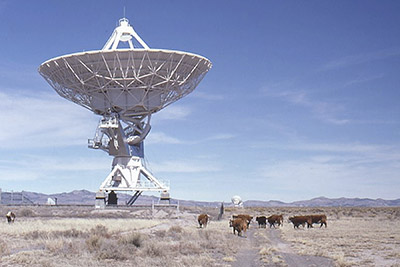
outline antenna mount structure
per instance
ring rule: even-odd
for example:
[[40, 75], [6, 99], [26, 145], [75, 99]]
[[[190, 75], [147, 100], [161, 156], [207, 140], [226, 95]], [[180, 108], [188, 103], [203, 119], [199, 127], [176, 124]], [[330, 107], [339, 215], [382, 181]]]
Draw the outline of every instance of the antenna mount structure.
[[120, 42], [128, 42], [129, 46], [130, 49], [134, 49], [133, 43], [132, 42], [132, 38], [136, 39], [139, 43], [144, 49], [150, 49], [148, 46], [134, 30], [132, 26], [129, 24], [129, 20], [125, 18], [123, 18], [119, 20], [119, 26], [116, 28], [114, 30], [108, 41], [107, 41], [102, 50], [116, 50]]
[[[199, 55], [179, 51], [160, 49], [151, 49], [140, 37], [129, 23], [128, 19], [122, 18], [103, 48], [99, 50], [70, 54], [51, 59], [41, 64], [39, 68], [39, 72], [59, 95], [90, 110], [101, 117], [93, 139], [88, 140], [88, 148], [103, 150], [113, 157], [112, 169], [101, 185], [96, 195], [96, 207], [103, 208], [106, 202], [106, 193], [108, 193], [107, 203], [114, 206], [118, 203], [116, 193], [120, 191], [128, 191], [134, 194], [126, 204], [132, 205], [143, 191], [161, 191], [161, 200], [169, 200], [169, 182], [159, 180], [144, 166], [144, 140], [151, 130], [150, 120], [152, 115], [160, 110], [192, 92], [212, 66], [209, 60]], [[121, 43], [128, 43], [129, 48], [118, 48]], [[133, 40], [141, 46], [135, 47]]]

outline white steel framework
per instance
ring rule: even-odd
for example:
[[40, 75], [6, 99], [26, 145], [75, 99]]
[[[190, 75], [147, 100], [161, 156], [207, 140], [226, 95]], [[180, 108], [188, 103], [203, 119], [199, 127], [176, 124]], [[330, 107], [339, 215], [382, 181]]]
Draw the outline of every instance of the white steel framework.
[[[146, 169], [143, 163], [144, 153], [144, 140], [150, 130], [150, 123], [151, 115], [193, 91], [211, 67], [211, 61], [201, 56], [185, 52], [157, 49], [150, 49], [129, 24], [128, 20], [124, 18], [101, 50], [71, 54], [51, 59], [43, 63], [39, 69], [40, 73], [59, 95], [92, 111], [97, 114], [102, 116], [93, 139], [89, 139], [89, 147], [95, 149], [102, 149], [114, 157], [111, 172], [100, 186], [100, 191], [134, 191], [136, 196], [145, 191], [160, 191], [165, 193], [169, 191], [169, 184], [158, 180]], [[121, 42], [128, 43], [129, 48], [117, 48]], [[133, 40], [143, 47], [135, 47]]]

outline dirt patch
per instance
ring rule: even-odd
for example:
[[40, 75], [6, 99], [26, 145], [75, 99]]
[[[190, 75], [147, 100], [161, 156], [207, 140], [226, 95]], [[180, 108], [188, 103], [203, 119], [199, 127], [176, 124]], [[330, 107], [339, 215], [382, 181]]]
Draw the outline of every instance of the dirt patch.
[[232, 267], [238, 267], [247, 266], [251, 267], [262, 266], [286, 266], [290, 267], [307, 266], [322, 266], [331, 267], [335, 266], [333, 261], [328, 258], [318, 256], [300, 255], [295, 253], [288, 243], [287, 243], [280, 238], [280, 229], [272, 229], [258, 228], [254, 226], [247, 231], [246, 237], [236, 237], [240, 243], [240, 248], [236, 256], [236, 261], [231, 264]]
[[254, 229], [249, 229], [244, 237], [238, 237], [238, 241], [242, 244], [240, 246], [241, 248], [237, 254], [236, 261], [231, 265], [234, 267], [241, 267], [245, 266], [252, 267], [262, 266], [259, 257], [256, 239], [255, 240], [254, 233]]
[[281, 256], [283, 260], [289, 267], [292, 266], [327, 266], [325, 267], [335, 266], [332, 260], [327, 258], [318, 256], [300, 255], [296, 254], [292, 249], [289, 244], [283, 241], [280, 236], [280, 229], [270, 229], [268, 232], [268, 236], [272, 246], [276, 249], [277, 253]]

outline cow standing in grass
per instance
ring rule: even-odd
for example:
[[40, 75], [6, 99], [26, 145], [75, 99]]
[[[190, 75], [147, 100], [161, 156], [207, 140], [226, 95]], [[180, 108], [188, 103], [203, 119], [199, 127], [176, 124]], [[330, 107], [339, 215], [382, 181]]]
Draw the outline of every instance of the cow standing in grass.
[[295, 228], [299, 228], [300, 225], [304, 226], [303, 227], [304, 229], [305, 225], [306, 224], [307, 224], [307, 228], [310, 228], [312, 223], [311, 217], [309, 216], [292, 216], [294, 217], [289, 217], [289, 221], [293, 223], [294, 227]]
[[316, 223], [320, 223], [320, 229], [324, 224], [326, 229], [327, 225], [327, 218], [325, 214], [320, 214], [318, 215], [309, 215], [309, 216], [311, 219], [311, 223], [309, 227], [313, 228], [312, 227], [312, 224]]
[[268, 222], [270, 226], [270, 229], [273, 225], [275, 229], [275, 226], [276, 228], [275, 224], [279, 224], [277, 225], [279, 226], [283, 225], [283, 215], [274, 215], [276, 214], [272, 215], [267, 218], [268, 220]]
[[14, 222], [16, 217], [14, 213], [10, 211], [6, 214], [7, 221], [8, 223], [12, 223]]
[[242, 219], [247, 222], [247, 227], [248, 229], [253, 218], [252, 216], [245, 214], [240, 214], [238, 215], [232, 215], [232, 218], [235, 219], [239, 218]]
[[204, 229], [206, 227], [209, 221], [210, 217], [208, 214], [200, 214], [198, 217], [198, 221], [200, 228], [203, 228], [204, 225]]
[[258, 216], [260, 217], [256, 217], [256, 221], [258, 222], [259, 228], [266, 228], [266, 223], [267, 219], [266, 216]]
[[229, 223], [230, 227], [233, 227], [233, 232], [234, 236], [236, 231], [238, 234], [238, 236], [243, 236], [243, 233], [246, 232], [247, 228], [247, 220], [241, 218], [237, 218], [235, 219], [231, 219]]

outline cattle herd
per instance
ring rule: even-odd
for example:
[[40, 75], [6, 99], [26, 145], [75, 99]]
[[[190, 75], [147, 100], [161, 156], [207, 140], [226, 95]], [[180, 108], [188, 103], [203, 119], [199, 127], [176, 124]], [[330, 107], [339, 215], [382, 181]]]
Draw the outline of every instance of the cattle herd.
[[[307, 224], [307, 228], [312, 228], [312, 225], [318, 223], [321, 228], [324, 224], [327, 228], [327, 218], [325, 214], [320, 214], [316, 215], [312, 215], [294, 216], [288, 218], [288, 221], [292, 223], [295, 228], [299, 228], [300, 224], [304, 228]], [[246, 232], [249, 227], [253, 217], [247, 214], [240, 214], [238, 215], [232, 215], [232, 217], [229, 221], [229, 226], [233, 228], [233, 233], [235, 236], [236, 232], [238, 236], [242, 236]], [[264, 216], [257, 216], [255, 220], [258, 224], [258, 228], [266, 228], [268, 222], [270, 228], [278, 226], [283, 226], [283, 214], [275, 214], [268, 217]], [[199, 227], [201, 228], [206, 227], [211, 217], [207, 214], [199, 214], [198, 219]]]
[[[300, 224], [304, 228], [307, 224], [307, 228], [312, 228], [312, 225], [318, 223], [321, 228], [324, 224], [327, 228], [327, 218], [325, 214], [320, 214], [316, 215], [294, 216], [287, 218], [293, 224], [294, 228], [299, 228]], [[238, 215], [232, 215], [232, 217], [229, 221], [229, 226], [233, 228], [233, 234], [237, 234], [239, 236], [246, 232], [249, 227], [253, 217], [247, 214], [240, 214]], [[258, 228], [266, 228], [267, 222], [268, 222], [270, 228], [283, 225], [283, 214], [275, 214], [268, 217], [264, 216], [257, 216], [255, 220], [258, 224]], [[202, 213], [198, 217], [199, 228], [205, 228], [210, 220], [211, 219], [210, 215]], [[7, 221], [9, 223], [13, 223], [16, 217], [13, 212], [9, 211], [6, 215]]]

